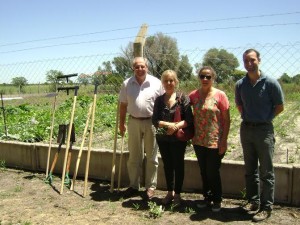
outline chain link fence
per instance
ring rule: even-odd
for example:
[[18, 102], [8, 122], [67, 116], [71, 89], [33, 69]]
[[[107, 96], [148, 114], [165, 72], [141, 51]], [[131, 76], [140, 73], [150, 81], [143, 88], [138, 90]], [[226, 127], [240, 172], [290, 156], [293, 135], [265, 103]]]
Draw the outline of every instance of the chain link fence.
[[[51, 123], [51, 116], [53, 109], [54, 94], [57, 86], [79, 85], [78, 98], [76, 106], [75, 121], [77, 145], [83, 140], [82, 136], [88, 110], [94, 95], [94, 87], [92, 83], [98, 81], [99, 85], [97, 95], [97, 106], [96, 110], [93, 147], [106, 148], [112, 149], [115, 129], [118, 93], [123, 80], [132, 75], [132, 71], [129, 67], [130, 63], [129, 57], [124, 56], [124, 52], [103, 54], [39, 60], [27, 62], [19, 62], [7, 64], [0, 64], [1, 83], [0, 87], [2, 108], [0, 118], [0, 139], [13, 139], [28, 142], [40, 141], [48, 143]], [[237, 79], [244, 75], [245, 71], [243, 67], [242, 54], [247, 48], [256, 48], [261, 54], [261, 69], [268, 75], [278, 79], [284, 74], [292, 77], [300, 74], [300, 42], [295, 43], [249, 44], [244, 46], [232, 47], [219, 46], [213, 48], [225, 50], [236, 58], [238, 65], [235, 69], [238, 73], [226, 74], [228, 79], [222, 84], [216, 84], [223, 88], [224, 83], [233, 91], [228, 93], [232, 105], [234, 84]], [[159, 77], [160, 69], [172, 69], [181, 74], [179, 89], [187, 93], [194, 89], [198, 88], [197, 72], [210, 48], [204, 49], [196, 48], [192, 49], [179, 49], [180, 56], [162, 52], [155, 53], [158, 58], [166, 60], [163, 65], [152, 66], [150, 58], [150, 72]], [[56, 116], [53, 139], [57, 136], [58, 124], [67, 123], [74, 98], [72, 91], [68, 93], [58, 91]], [[58, 82], [55, 87], [47, 77], [50, 73], [55, 71], [61, 74], [78, 74], [78, 76], [70, 79], [68, 83], [66, 81]], [[167, 59], [172, 57], [185, 60], [190, 65], [189, 70], [179, 65], [173, 65], [172, 61]], [[214, 69], [222, 73], [224, 65], [229, 63], [228, 59], [216, 58], [211, 60], [218, 60]], [[21, 85], [13, 85], [14, 78], [25, 78], [27, 84]], [[232, 117], [232, 127], [239, 123], [239, 117]], [[149, 50], [145, 49], [146, 57]], [[123, 57], [123, 61], [119, 59]], [[112, 62], [120, 62], [115, 64]]]

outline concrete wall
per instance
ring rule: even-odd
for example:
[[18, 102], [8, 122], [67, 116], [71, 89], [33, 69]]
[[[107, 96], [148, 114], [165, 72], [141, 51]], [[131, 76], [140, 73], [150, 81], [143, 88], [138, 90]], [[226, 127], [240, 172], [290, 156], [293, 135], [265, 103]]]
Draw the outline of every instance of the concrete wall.
[[[31, 144], [6, 141], [0, 141], [0, 160], [5, 160], [6, 166], [16, 168], [42, 172], [46, 172], [48, 149], [50, 147], [46, 144]], [[275, 202], [282, 203], [298, 206], [300, 206], [300, 190], [299, 186], [300, 180], [300, 165], [289, 165], [275, 164], [275, 174], [276, 178], [275, 189]], [[223, 160], [221, 170], [221, 174], [224, 196], [241, 198], [245, 187], [244, 174], [244, 164], [240, 161]], [[111, 177], [113, 154], [112, 150], [102, 149], [92, 149], [91, 153], [89, 171], [89, 178], [105, 180], [111, 181]], [[202, 185], [198, 163], [195, 158], [185, 158], [185, 178], [183, 186], [184, 191], [200, 192]], [[122, 172], [121, 181], [121, 186], [126, 186], [129, 182], [126, 163], [128, 159], [128, 152], [124, 152], [122, 159], [121, 172]], [[166, 187], [162, 161], [159, 158], [158, 181], [157, 189], [165, 189]], [[87, 150], [83, 149], [77, 177], [84, 177], [86, 164]], [[61, 174], [66, 150], [62, 148], [55, 168], [54, 173]], [[72, 153], [72, 157], [70, 169], [70, 176], [74, 172], [79, 150], [79, 148], [73, 148]], [[115, 188], [117, 183], [119, 167], [120, 153], [117, 152], [115, 160]], [[51, 148], [50, 167], [54, 156], [57, 151], [57, 144]]]

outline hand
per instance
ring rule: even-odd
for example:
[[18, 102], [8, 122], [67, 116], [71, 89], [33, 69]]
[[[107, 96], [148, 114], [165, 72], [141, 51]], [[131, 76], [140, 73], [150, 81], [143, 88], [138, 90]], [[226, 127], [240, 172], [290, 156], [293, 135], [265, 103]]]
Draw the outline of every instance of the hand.
[[177, 130], [178, 132], [178, 126], [177, 128], [176, 123], [170, 123], [169, 127], [168, 125], [167, 135], [173, 135]]
[[119, 131], [121, 136], [123, 137], [126, 131], [126, 127], [125, 124], [120, 124], [119, 127]]
[[224, 155], [226, 153], [227, 149], [227, 140], [221, 140], [219, 147], [219, 155]]

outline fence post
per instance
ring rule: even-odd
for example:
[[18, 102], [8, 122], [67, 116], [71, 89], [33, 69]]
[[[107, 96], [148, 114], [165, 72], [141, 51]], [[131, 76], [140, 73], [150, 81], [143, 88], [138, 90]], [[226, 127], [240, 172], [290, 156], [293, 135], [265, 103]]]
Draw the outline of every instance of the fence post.
[[147, 24], [143, 24], [140, 29], [133, 44], [134, 53], [134, 57], [143, 57], [143, 48], [145, 41], [145, 37], [147, 32], [148, 26]]

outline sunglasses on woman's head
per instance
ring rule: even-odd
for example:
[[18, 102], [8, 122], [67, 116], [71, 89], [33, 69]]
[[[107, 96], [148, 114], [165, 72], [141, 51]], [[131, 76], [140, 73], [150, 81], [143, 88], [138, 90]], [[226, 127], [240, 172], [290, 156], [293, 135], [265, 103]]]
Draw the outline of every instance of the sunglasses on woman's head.
[[211, 80], [212, 76], [208, 75], [199, 75], [199, 76], [202, 81], [205, 77], [207, 80]]

